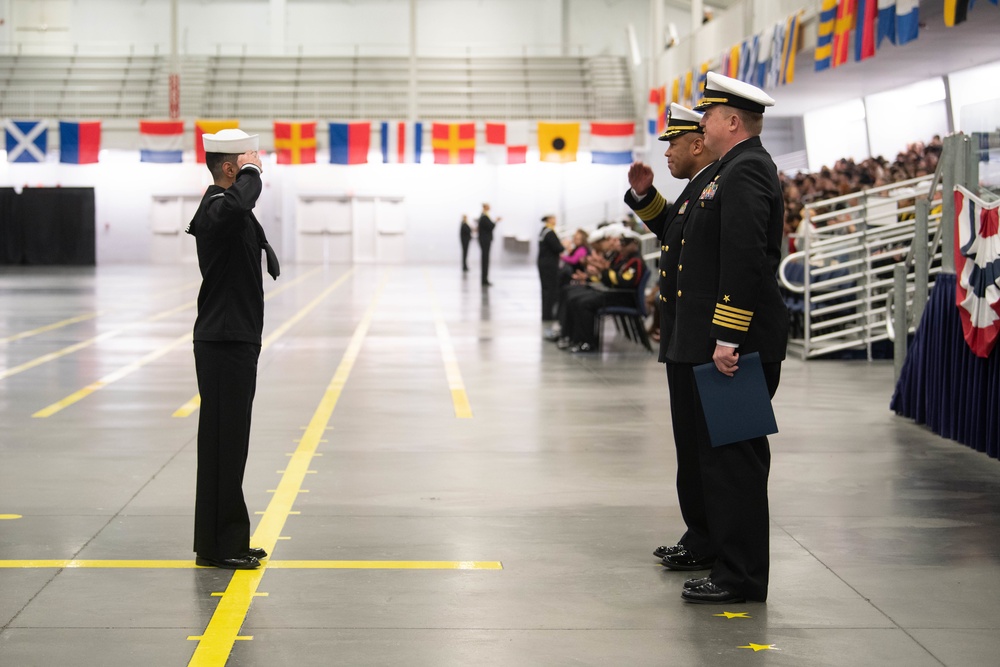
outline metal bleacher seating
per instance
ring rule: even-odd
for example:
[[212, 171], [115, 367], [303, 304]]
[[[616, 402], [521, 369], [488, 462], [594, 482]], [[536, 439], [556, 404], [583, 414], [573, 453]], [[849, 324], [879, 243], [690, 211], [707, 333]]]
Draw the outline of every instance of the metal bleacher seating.
[[[407, 118], [411, 112], [410, 102], [411, 62], [406, 56], [277, 56], [217, 55], [213, 56], [184, 56], [180, 61], [181, 116], [268, 120], [278, 118], [366, 119]], [[422, 119], [615, 119], [636, 117], [629, 70], [623, 58], [607, 56], [589, 57], [542, 56], [534, 57], [421, 57], [415, 60], [415, 115]], [[165, 55], [74, 56], [0, 55], [0, 83], [5, 93], [0, 99], [0, 117], [129, 119], [167, 116], [170, 60]]]
[[58, 118], [137, 118], [164, 114], [167, 101], [167, 82], [164, 58], [157, 56], [75, 56], [10, 55], [0, 57], [0, 87], [4, 91], [0, 99], [0, 117], [29, 118], [47, 117]]

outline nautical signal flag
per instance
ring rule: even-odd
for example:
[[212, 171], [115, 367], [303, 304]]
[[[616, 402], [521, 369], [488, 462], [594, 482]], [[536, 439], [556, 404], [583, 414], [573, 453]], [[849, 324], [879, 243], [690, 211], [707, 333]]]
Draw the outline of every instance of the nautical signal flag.
[[4, 120], [5, 134], [5, 144], [8, 162], [44, 162], [47, 149], [47, 121], [26, 121]]
[[664, 131], [666, 120], [665, 121], [666, 98], [667, 94], [666, 89], [666, 85], [658, 88], [650, 88], [648, 101], [649, 99], [647, 118], [647, 134], [655, 138]]
[[329, 122], [330, 153], [330, 163], [337, 164], [367, 164], [371, 137], [371, 122]]
[[951, 27], [967, 20], [967, 14], [970, 4], [970, 0], [944, 0], [944, 22], [946, 26]]
[[[822, 0], [818, 22], [817, 43], [815, 51], [815, 71], [822, 71], [830, 68], [832, 61], [833, 37], [838, 5], [838, 0]], [[879, 24], [881, 30], [883, 21], [880, 15]], [[894, 0], [889, 0], [893, 3], [894, 8]]]
[[381, 122], [381, 150], [383, 163], [399, 163], [410, 162], [419, 163], [422, 150], [423, 127], [421, 122], [410, 123], [393, 121], [393, 122]]
[[857, 16], [854, 42], [855, 60], [860, 61], [874, 56], [876, 49], [876, 22], [878, 15], [878, 9], [877, 0], [858, 0]]
[[486, 122], [485, 129], [487, 159], [494, 164], [522, 164], [526, 162], [529, 130], [527, 121], [512, 121], [504, 123]]
[[239, 125], [239, 121], [230, 119], [226, 120], [219, 120], [201, 119], [195, 121], [195, 127], [194, 138], [196, 163], [205, 163], [205, 152], [202, 138], [204, 134], [214, 134], [224, 129], [237, 129]]
[[839, 0], [837, 10], [837, 17], [835, 22], [831, 65], [835, 68], [848, 61], [850, 32], [855, 26], [855, 17], [857, 0]]
[[917, 39], [919, 31], [919, 0], [898, 0], [895, 4], [895, 23], [896, 43], [902, 45]]
[[635, 127], [633, 122], [591, 122], [591, 140], [590, 145], [593, 163], [617, 165], [622, 164], [631, 164], [633, 156], [632, 149], [635, 142]]
[[182, 163], [184, 122], [179, 120], [140, 120], [139, 129], [140, 161], [156, 163]]
[[782, 85], [794, 82], [795, 60], [799, 45], [800, 20], [801, 12], [797, 12], [788, 16], [786, 20], [785, 36], [781, 64], [781, 72], [779, 77], [779, 81]]
[[60, 121], [59, 125], [60, 139], [60, 163], [87, 164], [98, 162], [101, 138], [101, 121]]
[[537, 128], [540, 161], [562, 163], [576, 161], [579, 142], [580, 123], [563, 123], [539, 122]]
[[475, 123], [467, 122], [463, 123], [432, 123], [432, 147], [434, 155], [434, 162], [438, 164], [470, 164], [474, 163], [475, 143]]
[[273, 129], [274, 133], [274, 144], [278, 164], [311, 164], [316, 162], [316, 131], [317, 123], [313, 121], [302, 122], [282, 121], [274, 121]]

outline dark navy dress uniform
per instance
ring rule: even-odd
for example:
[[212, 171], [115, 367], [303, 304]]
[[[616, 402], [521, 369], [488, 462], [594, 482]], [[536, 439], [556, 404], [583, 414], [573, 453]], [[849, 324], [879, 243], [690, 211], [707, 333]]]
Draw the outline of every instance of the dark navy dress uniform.
[[554, 230], [547, 225], [542, 228], [539, 238], [537, 264], [541, 286], [541, 318], [544, 323], [556, 319], [557, 315], [556, 311], [558, 307], [560, 286], [559, 281], [560, 256], [564, 250], [562, 243]]
[[659, 304], [660, 330], [659, 361], [666, 364], [673, 431], [677, 455], [676, 483], [679, 507], [687, 529], [678, 542], [691, 552], [706, 554], [711, 552], [710, 540], [698, 454], [692, 424], [701, 417], [690, 404], [691, 385], [675, 386], [676, 364], [667, 359], [667, 351], [676, 323], [678, 269], [680, 261], [685, 221], [695, 207], [698, 197], [710, 178], [715, 174], [714, 165], [710, 164], [689, 181], [672, 206], [652, 187], [640, 201], [630, 191], [626, 193], [625, 201], [660, 241], [659, 276]]
[[708, 526], [708, 544], [690, 545], [693, 550], [716, 557], [710, 578], [715, 585], [751, 600], [763, 601], [767, 597], [769, 569], [769, 521], [767, 491], [770, 457], [768, 439], [763, 437], [712, 448], [693, 376], [693, 365], [711, 362], [717, 340], [739, 345], [739, 355], [759, 352], [771, 396], [776, 391], [787, 344], [788, 316], [776, 279], [782, 231], [783, 201], [775, 165], [757, 137], [752, 137], [731, 148], [709, 171], [710, 176], [684, 223], [677, 268], [675, 321], [665, 353], [674, 374], [673, 385], [687, 388], [676, 393], [691, 403], [673, 406], [679, 413], [699, 416], [685, 424], [683, 437], [696, 452], [702, 485], [703, 512]]
[[242, 487], [249, 446], [252, 407], [263, 324], [262, 251], [267, 253], [269, 274], [277, 277], [278, 263], [252, 210], [262, 189], [260, 172], [250, 164], [241, 168], [232, 187], [209, 186], [187, 231], [196, 237], [199, 266], [203, 279], [198, 298], [198, 313], [194, 327], [194, 351], [201, 402], [199, 417], [194, 549], [200, 558], [219, 560], [245, 556], [249, 551], [250, 523]]

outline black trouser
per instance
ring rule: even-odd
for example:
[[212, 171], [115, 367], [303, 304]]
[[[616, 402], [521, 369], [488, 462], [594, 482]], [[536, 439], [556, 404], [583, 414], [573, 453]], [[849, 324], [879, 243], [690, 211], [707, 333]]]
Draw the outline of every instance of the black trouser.
[[489, 265], [491, 240], [484, 242], [480, 239], [481, 255], [482, 253], [481, 262], [481, 284], [488, 284]]
[[194, 550], [200, 557], [212, 559], [236, 558], [247, 554], [249, 547], [250, 523], [242, 486], [248, 452], [253, 398], [255, 394], [257, 364], [261, 345], [252, 343], [194, 341], [194, 351], [201, 405], [199, 416]]
[[[678, 462], [677, 485], [680, 508], [688, 529], [680, 543], [698, 555], [716, 557], [710, 578], [717, 585], [752, 600], [763, 601], [767, 598], [769, 566], [769, 526], [767, 488], [770, 460], [768, 440], [762, 437], [712, 448], [694, 377], [693, 365], [667, 362], [667, 370], [674, 435]], [[769, 391], [773, 398], [780, 380], [780, 363], [764, 363], [763, 367]]]
[[558, 319], [560, 324], [560, 328], [563, 336], [569, 336], [573, 326], [572, 317], [573, 302], [595, 291], [587, 285], [569, 284], [561, 290], [558, 306]]
[[553, 262], [538, 262], [538, 268], [541, 286], [541, 318], [543, 322], [551, 321], [556, 318], [560, 291], [559, 280], [559, 266], [558, 259]]
[[467, 258], [471, 239], [467, 238], [461, 238], [462, 252], [462, 266], [463, 270], [468, 271]]
[[572, 340], [582, 343], [586, 343], [593, 347], [597, 347], [599, 336], [599, 325], [597, 313], [600, 309], [610, 306], [634, 306], [635, 300], [634, 291], [604, 291], [592, 290], [592, 293], [573, 300], [569, 305], [572, 323], [570, 336]]

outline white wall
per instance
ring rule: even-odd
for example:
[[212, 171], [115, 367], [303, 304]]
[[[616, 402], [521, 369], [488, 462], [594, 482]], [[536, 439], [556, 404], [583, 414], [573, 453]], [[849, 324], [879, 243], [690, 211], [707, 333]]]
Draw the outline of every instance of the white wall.
[[1000, 88], [996, 84], [1000, 79], [1000, 61], [990, 64], [953, 73], [947, 76], [955, 126], [955, 130], [968, 133], [977, 131], [986, 132], [1000, 130]]
[[912, 142], [917, 141], [928, 142], [935, 134], [945, 137], [948, 133], [948, 111], [945, 100], [946, 94], [943, 78], [934, 78], [910, 85], [866, 97], [865, 102], [870, 153], [875, 156], [880, 155], [891, 161]]
[[817, 171], [823, 166], [832, 166], [839, 158], [851, 158], [858, 162], [870, 156], [864, 104], [860, 98], [805, 114], [803, 118], [809, 171]]

